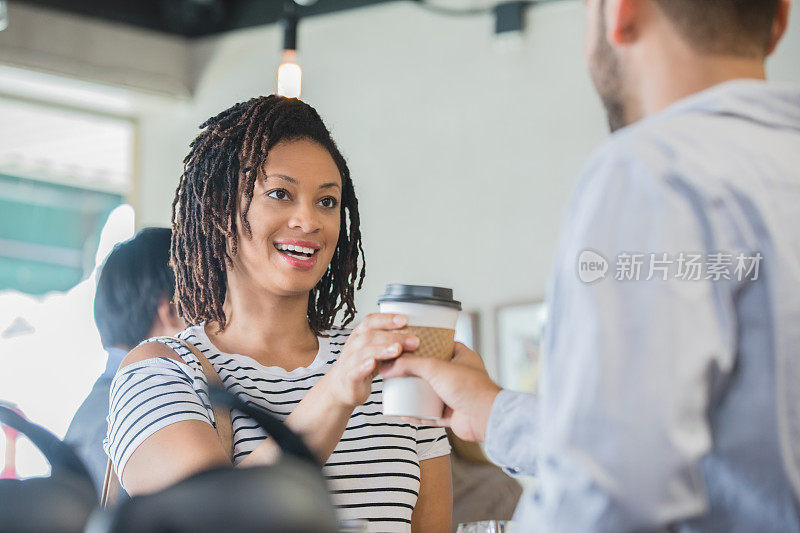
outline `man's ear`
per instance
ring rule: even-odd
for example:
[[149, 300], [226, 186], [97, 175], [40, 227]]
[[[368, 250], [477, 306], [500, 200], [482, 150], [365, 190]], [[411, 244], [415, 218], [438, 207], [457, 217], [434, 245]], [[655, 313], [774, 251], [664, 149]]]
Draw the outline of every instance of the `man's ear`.
[[173, 335], [185, 329], [185, 322], [178, 316], [176, 307], [166, 296], [162, 296], [159, 301], [154, 319], [154, 323], [152, 329], [151, 336], [166, 336]]
[[607, 0], [605, 4], [605, 12], [601, 15], [605, 17], [607, 33], [606, 37], [609, 43], [613, 45], [622, 46], [631, 44], [637, 40], [641, 23], [641, 18], [644, 13], [641, 0]]
[[767, 50], [767, 55], [771, 55], [773, 53], [785, 32], [788, 24], [791, 4], [791, 0], [779, 0], [775, 18], [773, 22], [771, 34]]

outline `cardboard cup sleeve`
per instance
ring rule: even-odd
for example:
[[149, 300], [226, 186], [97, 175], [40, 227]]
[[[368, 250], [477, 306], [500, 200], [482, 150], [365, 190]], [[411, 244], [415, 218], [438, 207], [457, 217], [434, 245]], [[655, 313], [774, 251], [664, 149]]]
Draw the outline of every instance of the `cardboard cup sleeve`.
[[446, 361], [452, 358], [454, 347], [455, 330], [447, 328], [413, 326], [409, 326], [398, 331], [405, 333], [412, 334], [420, 338], [420, 345], [412, 354], [424, 357], [430, 357]]

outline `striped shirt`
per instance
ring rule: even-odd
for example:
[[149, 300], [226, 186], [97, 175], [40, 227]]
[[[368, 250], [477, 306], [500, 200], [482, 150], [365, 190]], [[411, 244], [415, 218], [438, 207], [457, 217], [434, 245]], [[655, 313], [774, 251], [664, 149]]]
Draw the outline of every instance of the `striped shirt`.
[[[366, 402], [355, 409], [339, 442], [323, 469], [332, 497], [341, 519], [368, 519], [371, 531], [408, 532], [420, 485], [420, 461], [449, 454], [450, 448], [443, 429], [418, 426], [382, 414], [382, 378], [376, 377], [372, 385], [372, 392]], [[163, 357], [147, 359], [124, 367], [116, 375], [111, 387], [107, 437], [104, 446], [120, 477], [133, 451], [147, 438], [160, 429], [179, 421], [198, 420], [214, 424], [213, 412], [209, 403], [206, 381], [199, 362], [183, 344], [167, 338], [155, 338], [174, 350], [184, 363]], [[265, 409], [282, 420], [288, 416], [309, 390], [335, 363], [350, 331], [337, 329], [326, 332], [327, 337], [319, 337], [319, 351], [310, 366], [287, 371], [279, 367], [266, 367], [247, 356], [219, 352], [211, 343], [201, 325], [188, 328], [177, 336], [192, 343], [208, 358], [228, 390], [238, 395], [243, 401]], [[241, 461], [267, 437], [253, 419], [234, 411], [232, 417], [235, 465]]]

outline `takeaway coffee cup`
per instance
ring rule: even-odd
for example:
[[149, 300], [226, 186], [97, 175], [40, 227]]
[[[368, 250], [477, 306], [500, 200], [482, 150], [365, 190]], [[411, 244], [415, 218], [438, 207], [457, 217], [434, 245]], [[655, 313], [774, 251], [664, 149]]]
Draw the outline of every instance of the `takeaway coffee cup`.
[[[381, 313], [404, 314], [408, 319], [408, 326], [400, 331], [416, 335], [421, 341], [414, 355], [449, 360], [453, 354], [455, 327], [462, 304], [454, 299], [452, 289], [430, 286], [390, 284], [378, 301]], [[427, 382], [416, 376], [385, 379], [383, 390], [383, 414], [389, 416], [405, 416], [426, 419], [436, 419], [442, 416], [444, 404]]]

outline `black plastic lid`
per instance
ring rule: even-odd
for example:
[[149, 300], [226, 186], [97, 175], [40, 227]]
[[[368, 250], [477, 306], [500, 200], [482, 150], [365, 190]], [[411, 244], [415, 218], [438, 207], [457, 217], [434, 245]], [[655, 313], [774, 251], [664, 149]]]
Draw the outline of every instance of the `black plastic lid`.
[[380, 304], [386, 302], [404, 302], [444, 306], [461, 310], [461, 302], [457, 301], [453, 299], [453, 289], [430, 286], [409, 285], [399, 284], [389, 284], [386, 288], [385, 294], [379, 297], [378, 302]]

